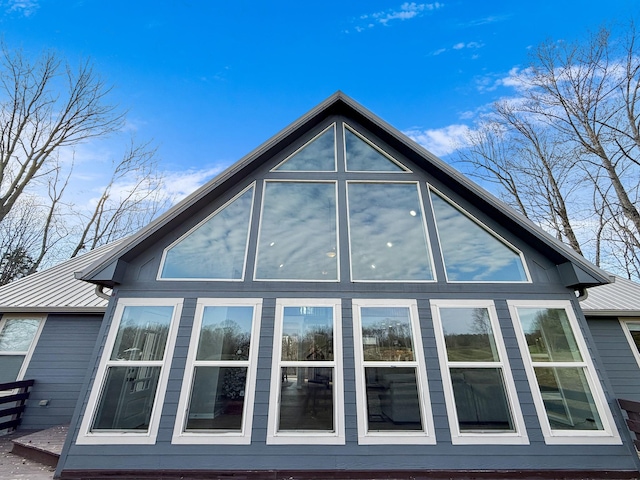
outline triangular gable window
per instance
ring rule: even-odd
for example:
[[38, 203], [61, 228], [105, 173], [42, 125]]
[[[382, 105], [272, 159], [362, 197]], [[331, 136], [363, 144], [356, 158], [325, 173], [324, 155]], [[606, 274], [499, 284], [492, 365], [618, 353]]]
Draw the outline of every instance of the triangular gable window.
[[160, 278], [165, 279], [242, 280], [243, 276], [254, 188], [251, 186], [225, 206], [220, 209], [172, 245], [167, 248], [161, 269]]
[[392, 159], [371, 143], [359, 134], [346, 125], [344, 130], [346, 165], [346, 170], [356, 172], [389, 172], [404, 173], [410, 171]]
[[296, 171], [300, 172], [329, 171], [336, 171], [335, 140], [335, 123], [307, 143], [274, 169], [274, 171]]
[[494, 234], [476, 220], [453, 205], [431, 189], [430, 195], [436, 222], [440, 247], [442, 254], [448, 281], [457, 282], [525, 282], [529, 281], [521, 253]]

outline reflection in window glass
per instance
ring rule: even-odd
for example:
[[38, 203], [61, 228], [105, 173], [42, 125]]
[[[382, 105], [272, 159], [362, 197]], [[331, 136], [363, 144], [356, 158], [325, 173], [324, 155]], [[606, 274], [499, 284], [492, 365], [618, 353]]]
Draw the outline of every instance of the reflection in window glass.
[[415, 352], [410, 309], [404, 306], [393, 307], [381, 306], [363, 306], [358, 306], [361, 335], [366, 402], [367, 432], [398, 431], [424, 431], [417, 376], [418, 366]]
[[309, 305], [283, 305], [278, 307], [279, 317], [277, 321], [281, 321], [280, 338], [273, 341], [280, 342], [281, 351], [278, 361], [274, 363], [274, 375], [279, 375], [277, 409], [270, 414], [276, 416], [274, 435], [308, 431], [334, 436], [337, 432], [336, 419], [336, 353], [334, 345], [335, 312], [333, 306], [307, 304]]
[[350, 182], [348, 186], [349, 226], [353, 280], [377, 280], [416, 281], [433, 280], [433, 276], [421, 202], [418, 191], [418, 185], [414, 183], [362, 183]]
[[371, 145], [345, 127], [345, 143], [347, 171], [389, 172], [404, 172], [405, 170], [392, 161]]
[[499, 356], [496, 347], [488, 310], [484, 308], [441, 308], [440, 313], [447, 352], [448, 360], [453, 361], [483, 362], [499, 361]]
[[265, 187], [255, 275], [257, 279], [312, 280], [338, 280], [337, 230], [336, 211], [336, 188], [334, 182], [265, 182]]
[[254, 306], [246, 305], [205, 305], [202, 310], [196, 357], [193, 363], [193, 375], [184, 431], [207, 432], [241, 432], [247, 392], [247, 382], [254, 314]]
[[524, 282], [528, 280], [520, 254], [497, 238], [437, 194], [431, 190], [431, 199], [436, 221], [441, 250], [447, 275], [448, 281], [489, 282]]
[[602, 430], [603, 426], [589, 386], [583, 368], [575, 368], [535, 367], [535, 374], [541, 391], [546, 412], [552, 429], [571, 430]]
[[443, 376], [448, 374], [453, 394], [459, 433], [470, 433], [497, 432], [510, 433], [516, 430], [510, 405], [503, 372], [504, 368], [496, 342], [489, 310], [485, 307], [440, 307], [436, 304], [437, 320], [442, 327], [443, 338], [438, 338], [439, 346], [446, 348], [447, 370], [443, 368]]
[[166, 342], [173, 312], [173, 307], [165, 306], [127, 306], [124, 310], [110, 360], [149, 361], [163, 360]]
[[504, 381], [501, 368], [451, 368], [450, 372], [460, 432], [511, 431], [515, 430], [505, 390]]
[[518, 312], [532, 360], [538, 362], [544, 362], [581, 361], [582, 359], [565, 310], [561, 309], [520, 308]]
[[106, 378], [94, 421], [92, 430], [126, 430], [147, 431], [149, 428], [152, 409], [157, 390], [161, 367], [112, 366], [108, 368]]
[[634, 344], [638, 352], [640, 353], [640, 323], [634, 322], [625, 322], [624, 324], [626, 325], [629, 331]]
[[25, 359], [28, 353], [31, 348], [40, 325], [40, 320], [36, 319], [20, 318], [10, 318], [0, 321], [0, 383], [4, 383], [13, 382], [17, 380]]
[[538, 414], [546, 416], [551, 431], [585, 431], [605, 429], [601, 413], [598, 409], [592, 389], [594, 375], [585, 359], [576, 338], [577, 333], [566, 308], [539, 308], [523, 305], [511, 310], [520, 321], [522, 335], [520, 339], [524, 355], [528, 353], [535, 378], [529, 381], [537, 383], [544, 411]]
[[167, 250], [160, 278], [171, 279], [216, 279], [237, 280], [243, 277], [246, 247], [247, 243], [253, 195], [253, 188], [250, 188], [242, 194], [188, 234]]
[[335, 171], [336, 167], [335, 150], [335, 128], [332, 126], [304, 146], [275, 169], [277, 171]]
[[117, 430], [148, 431], [161, 374], [169, 332], [174, 312], [174, 306], [148, 306], [126, 305], [122, 311], [114, 344], [111, 351], [91, 428], [92, 431]]

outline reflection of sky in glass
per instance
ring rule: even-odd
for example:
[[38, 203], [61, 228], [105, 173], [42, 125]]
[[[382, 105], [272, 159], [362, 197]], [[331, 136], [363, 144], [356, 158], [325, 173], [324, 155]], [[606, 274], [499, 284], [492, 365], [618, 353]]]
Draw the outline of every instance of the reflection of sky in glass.
[[248, 359], [248, 353], [251, 334], [253, 314], [253, 306], [208, 306], [204, 309], [197, 355], [197, 360], [239, 360]]
[[414, 361], [412, 333], [409, 309], [404, 307], [362, 307], [361, 312], [362, 336], [364, 357], [364, 361]]
[[252, 200], [253, 187], [244, 193], [168, 250], [162, 271], [161, 278], [222, 279], [242, 279]]
[[0, 335], [0, 351], [9, 352], [19, 352], [28, 350], [39, 326], [39, 320], [31, 319], [9, 319], [5, 324]]
[[282, 360], [297, 361], [312, 361], [333, 360], [333, 307], [300, 307], [284, 307], [282, 342]]
[[306, 145], [275, 170], [280, 171], [335, 171], [335, 137], [334, 128], [332, 127]]
[[262, 213], [256, 270], [256, 279], [325, 280], [337, 280], [337, 255], [336, 194], [334, 183], [307, 182], [266, 182]]
[[444, 259], [448, 280], [453, 281], [527, 281], [527, 277], [519, 254], [514, 251], [498, 239], [432, 191], [431, 197], [440, 239], [440, 245]]
[[489, 314], [486, 308], [441, 308], [440, 313], [447, 351], [449, 361], [499, 361], [499, 357], [494, 340]]
[[570, 323], [565, 310], [556, 308], [518, 308], [518, 314], [527, 342], [531, 356], [533, 361], [564, 361], [569, 362], [582, 360]]
[[151, 361], [162, 360], [164, 356], [164, 351], [173, 313], [173, 306], [126, 306], [123, 312], [111, 357], [111, 360], [147, 360]]
[[345, 128], [345, 141], [347, 168], [348, 171], [382, 171], [403, 172], [404, 170], [396, 164], [383, 155], [373, 147], [364, 141], [356, 135]]
[[423, 219], [423, 213], [416, 184], [384, 183], [348, 183], [349, 219], [353, 280], [403, 280], [407, 281], [432, 280], [433, 278]]

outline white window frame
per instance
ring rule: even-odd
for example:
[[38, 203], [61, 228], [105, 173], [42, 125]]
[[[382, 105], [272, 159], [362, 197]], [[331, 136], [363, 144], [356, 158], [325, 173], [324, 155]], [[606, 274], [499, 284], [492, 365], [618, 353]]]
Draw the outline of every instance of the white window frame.
[[[276, 300], [276, 305], [273, 346], [268, 422], [266, 445], [291, 445], [299, 444], [322, 445], [345, 445], [343, 366], [342, 357], [342, 324], [341, 299], [321, 299], [315, 298], [293, 299], [281, 298]], [[328, 367], [334, 370], [333, 384], [334, 406], [334, 431], [330, 432], [302, 430], [298, 432], [294, 431], [278, 431], [278, 422], [280, 409], [281, 367], [290, 366], [309, 366], [310, 361], [282, 361], [282, 337], [284, 313], [284, 307], [333, 307], [333, 343], [334, 360], [328, 361], [313, 361], [313, 367]]]
[[[453, 445], [474, 444], [501, 444], [528, 445], [529, 441], [514, 381], [498, 319], [496, 308], [493, 300], [430, 300], [432, 314], [441, 372], [448, 418]], [[490, 431], [476, 432], [461, 432], [459, 425], [450, 368], [462, 368], [499, 368], [502, 372], [505, 391], [515, 431], [511, 432], [494, 432]], [[449, 362], [447, 353], [443, 327], [439, 308], [482, 308], [488, 311], [496, 348], [499, 356], [499, 361], [483, 362]]]
[[[24, 379], [26, 373], [32, 356], [47, 318], [46, 315], [11, 314], [4, 314], [0, 320], [0, 333], [9, 320], [15, 320], [26, 319], [39, 321], [39, 325], [29, 347], [26, 351], [0, 351], [0, 356], [20, 356], [24, 355], [24, 359], [16, 379], [13, 381], [20, 381]], [[9, 395], [15, 392], [14, 390], [8, 392], [0, 393], [0, 395]]]
[[[570, 300], [507, 300], [517, 338], [537, 413], [546, 444], [601, 444], [618, 445], [622, 443], [600, 381]], [[602, 422], [603, 430], [566, 430], [552, 429], [546, 411], [542, 395], [536, 377], [534, 367], [563, 367], [582, 368]], [[532, 362], [524, 332], [519, 317], [518, 308], [555, 309], [562, 309], [566, 312], [582, 361], [566, 362]]]
[[[270, 170], [270, 172], [295, 174], [300, 173], [337, 173], [337, 129], [336, 122], [334, 122], [325, 128], [306, 142], [283, 160], [278, 163], [275, 167]], [[330, 170], [278, 170], [281, 166], [302, 150], [313, 142], [319, 137], [331, 129], [333, 127], [334, 137], [334, 169], [329, 171]]]
[[[271, 178], [263, 180], [262, 196], [261, 201], [259, 223], [255, 251], [255, 256], [253, 268], [253, 281], [258, 282], [294, 282], [307, 283], [311, 282], [318, 283], [339, 283], [341, 273], [340, 262], [340, 212], [338, 180], [291, 179], [282, 179]], [[290, 279], [258, 278], [257, 275], [260, 252], [260, 242], [262, 235], [262, 231], [264, 215], [264, 209], [267, 186], [270, 183], [312, 183], [333, 184], [335, 196], [336, 244], [336, 266], [337, 264], [336, 278], [324, 280], [320, 279]], [[323, 172], [326, 173], [336, 173], [334, 172]], [[295, 172], [286, 172], [290, 174]]]
[[[352, 299], [352, 306], [354, 337], [355, 369], [358, 439], [359, 445], [417, 444], [434, 445], [436, 441], [426, 370], [426, 365], [417, 306], [417, 301], [413, 299]], [[365, 366], [376, 367], [412, 367], [416, 369], [416, 379], [423, 431], [392, 431], [368, 432], [368, 422], [366, 380], [364, 372]], [[365, 362], [363, 349], [361, 311], [361, 307], [404, 307], [409, 309], [415, 360], [398, 362], [372, 361]]]
[[[447, 283], [490, 284], [528, 284], [532, 283], [531, 276], [526, 259], [522, 251], [513, 245], [513, 244], [486, 225], [456, 202], [432, 185], [427, 182], [427, 187], [429, 194], [429, 203], [432, 217], [434, 221], [436, 229], [436, 237], [440, 254], [440, 258], [444, 267], [445, 278]], [[526, 276], [526, 280], [516, 281], [478, 281], [456, 280], [449, 280], [442, 245], [442, 241], [432, 200], [432, 193], [440, 197], [467, 218], [496, 239], [519, 256]]]
[[[243, 282], [245, 279], [249, 246], [249, 240], [253, 218], [253, 213], [255, 201], [256, 183], [255, 181], [244, 188], [221, 206], [173, 242], [163, 250], [162, 256], [156, 277], [156, 281], [178, 281], [183, 282], [188, 281], [197, 282], [195, 281], [218, 282]], [[241, 278], [236, 279], [228, 278], [211, 278], [189, 277], [162, 277], [162, 271], [163, 271], [168, 253], [172, 248], [180, 243], [236, 200], [247, 192], [250, 188], [252, 197], [247, 230], [247, 238], [245, 246], [243, 265]]]
[[[148, 445], [155, 444], [161, 416], [178, 329], [182, 311], [183, 298], [120, 298], [117, 302], [112, 321], [88, 401], [85, 409], [76, 444], [94, 445], [141, 444]], [[163, 361], [136, 362], [136, 366], [160, 366], [161, 370], [149, 424], [149, 429], [145, 432], [124, 431], [120, 430], [106, 431], [91, 431], [91, 427], [95, 417], [99, 399], [106, 380], [106, 375], [110, 366], [122, 366], [122, 362], [110, 359], [125, 308], [131, 306], [173, 306], [173, 313], [165, 347]]]
[[[413, 173], [409, 168], [389, 154], [387, 152], [347, 123], [343, 122], [342, 134], [344, 166], [345, 172], [350, 173], [374, 173], [397, 174], [402, 174]], [[346, 130], [350, 131], [354, 135], [367, 144], [383, 156], [385, 157], [392, 163], [399, 167], [403, 171], [372, 171], [366, 170], [362, 171], [356, 170], [348, 170], [346, 143]]]
[[[247, 445], [251, 443], [251, 439], [254, 403], [261, 317], [262, 313], [262, 299], [242, 298], [243, 299], [201, 298], [197, 302], [193, 327], [191, 335], [189, 351], [187, 358], [172, 440], [172, 444], [218, 444]], [[186, 417], [191, 398], [193, 378], [196, 366], [233, 367], [247, 367], [247, 372], [243, 405], [242, 424], [240, 432], [185, 431]], [[253, 314], [249, 355], [248, 360], [236, 361], [221, 360], [217, 361], [200, 361], [196, 359], [204, 311], [208, 306], [248, 306], [253, 307]]]
[[[437, 283], [438, 281], [432, 246], [431, 242], [422, 193], [419, 181], [407, 180], [402, 179], [385, 181], [379, 180], [348, 180], [345, 182], [346, 186], [346, 201], [345, 205], [347, 218], [347, 226], [349, 253], [349, 269], [351, 282], [358, 283]], [[411, 280], [403, 279], [397, 280], [389, 279], [371, 280], [355, 279], [353, 271], [353, 256], [351, 236], [351, 224], [349, 202], [349, 185], [354, 184], [380, 184], [384, 185], [393, 184], [412, 184], [416, 186], [422, 217], [422, 223], [431, 271], [433, 278], [425, 280]]]
[[619, 319], [621, 326], [626, 338], [629, 343], [630, 347], [638, 365], [640, 368], [640, 354], [639, 347], [635, 343], [630, 331], [629, 324], [636, 324], [640, 327], [640, 318], [631, 318], [627, 319]]

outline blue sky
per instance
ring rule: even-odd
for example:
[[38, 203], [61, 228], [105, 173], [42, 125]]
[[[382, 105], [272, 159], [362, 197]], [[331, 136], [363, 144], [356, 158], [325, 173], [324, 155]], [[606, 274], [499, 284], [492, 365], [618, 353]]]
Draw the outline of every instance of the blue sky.
[[[377, 0], [353, 2], [331, 0], [300, 2], [161, 0], [120, 1], [0, 0], [0, 26], [6, 46], [35, 54], [46, 48], [55, 49], [73, 63], [89, 58], [106, 81], [115, 86], [111, 99], [129, 110], [127, 128], [140, 141], [150, 140], [157, 146], [161, 166], [172, 179], [173, 195], [181, 196], [249, 152], [337, 90], [341, 90], [397, 128], [408, 133], [445, 159], [451, 144], [490, 102], [511, 93], [505, 80], [513, 69], [525, 67], [530, 49], [546, 39], [573, 40], [602, 25], [640, 19], [640, 0], [565, 0], [528, 2], [520, 1], [445, 0], [427, 3]], [[99, 184], [109, 159], [118, 153], [118, 137], [107, 142], [85, 145], [76, 152], [78, 178], [92, 179], [83, 186]]]

